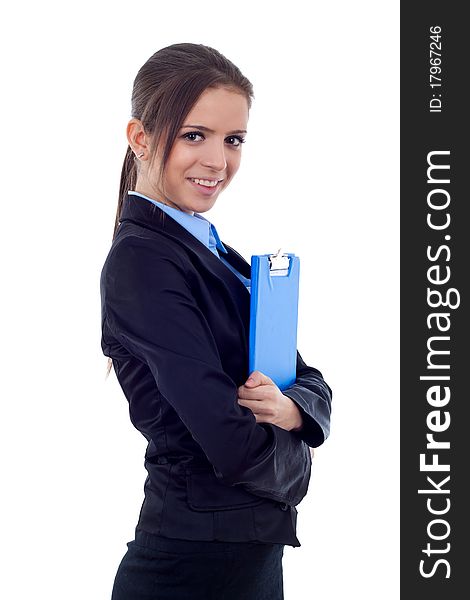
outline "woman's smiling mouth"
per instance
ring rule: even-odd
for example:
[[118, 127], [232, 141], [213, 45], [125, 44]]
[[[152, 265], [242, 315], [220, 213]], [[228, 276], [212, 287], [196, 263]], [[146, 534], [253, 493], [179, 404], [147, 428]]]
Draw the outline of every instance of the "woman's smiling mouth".
[[192, 178], [188, 178], [188, 180], [192, 185], [194, 187], [198, 189], [198, 191], [206, 196], [212, 195], [219, 187], [219, 185], [223, 180], [214, 179], [216, 180], [206, 179]]
[[214, 187], [222, 180], [214, 179], [207, 179], [193, 178], [189, 178], [191, 182], [192, 181], [200, 185], [203, 185], [207, 187]]

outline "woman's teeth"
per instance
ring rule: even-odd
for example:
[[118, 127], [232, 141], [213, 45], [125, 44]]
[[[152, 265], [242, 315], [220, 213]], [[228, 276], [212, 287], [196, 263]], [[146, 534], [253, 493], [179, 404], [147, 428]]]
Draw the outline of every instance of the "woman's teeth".
[[200, 185], [203, 185], [207, 187], [214, 187], [217, 185], [218, 181], [203, 180], [204, 179], [191, 178], [190, 180]]

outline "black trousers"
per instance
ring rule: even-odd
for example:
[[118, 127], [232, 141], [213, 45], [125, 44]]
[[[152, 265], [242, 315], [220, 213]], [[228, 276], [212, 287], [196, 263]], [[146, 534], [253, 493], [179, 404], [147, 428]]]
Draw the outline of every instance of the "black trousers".
[[282, 558], [285, 544], [272, 544], [252, 542], [191, 541], [166, 538], [137, 530], [134, 540], [127, 543], [128, 550], [119, 565], [114, 582], [111, 600], [283, 600], [283, 583]]

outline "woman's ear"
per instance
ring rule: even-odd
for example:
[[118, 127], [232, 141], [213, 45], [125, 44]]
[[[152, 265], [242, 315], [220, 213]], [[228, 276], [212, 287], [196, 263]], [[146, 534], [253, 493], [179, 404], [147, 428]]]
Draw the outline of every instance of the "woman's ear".
[[149, 150], [148, 140], [142, 123], [139, 119], [133, 118], [127, 124], [126, 132], [127, 138], [129, 144], [136, 156], [141, 155], [139, 154], [143, 153], [148, 156]]

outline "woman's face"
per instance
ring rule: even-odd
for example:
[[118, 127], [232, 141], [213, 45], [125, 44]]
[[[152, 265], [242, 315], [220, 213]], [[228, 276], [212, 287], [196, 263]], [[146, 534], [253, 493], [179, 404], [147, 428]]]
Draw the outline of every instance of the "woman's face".
[[[203, 93], [186, 118], [175, 140], [167, 163], [162, 186], [158, 179], [158, 163], [156, 159], [154, 167], [147, 170], [146, 178], [138, 185], [147, 187], [146, 192], [136, 185], [136, 190], [181, 210], [191, 214], [195, 212], [202, 213], [212, 208], [222, 190], [229, 185], [240, 165], [242, 141], [246, 134], [249, 111], [246, 97], [227, 88], [208, 89]], [[217, 182], [214, 187], [212, 182]]]

